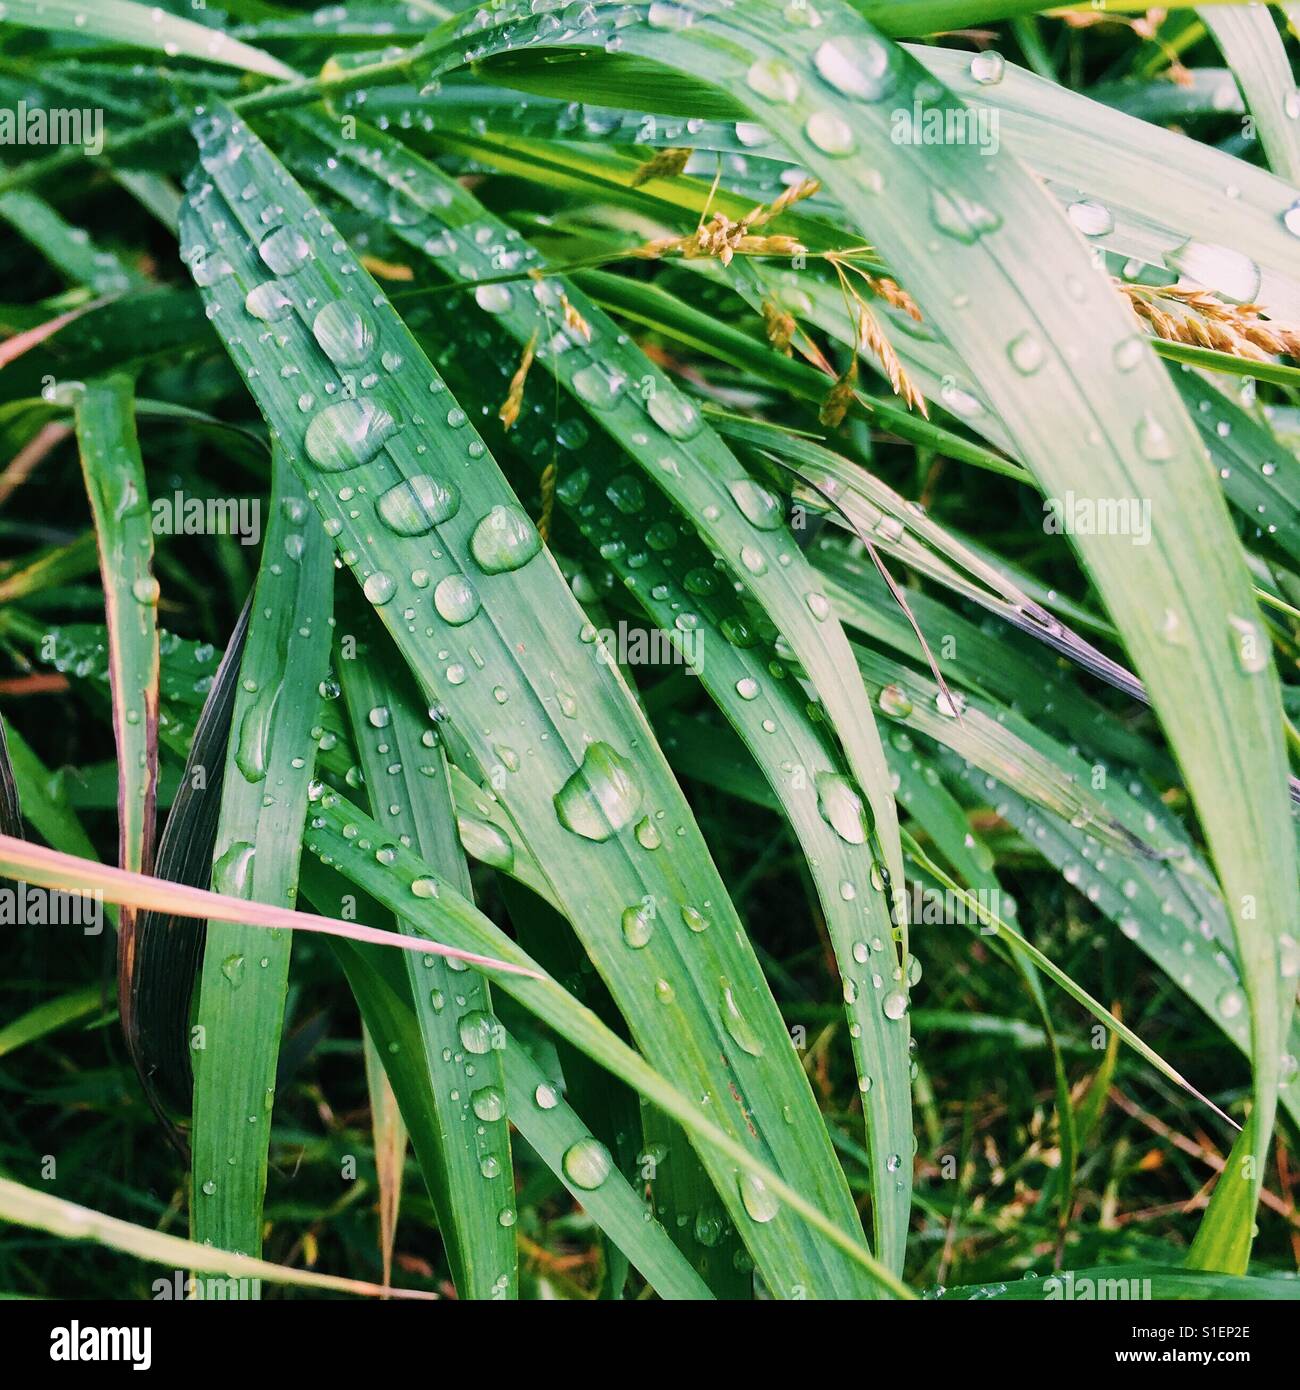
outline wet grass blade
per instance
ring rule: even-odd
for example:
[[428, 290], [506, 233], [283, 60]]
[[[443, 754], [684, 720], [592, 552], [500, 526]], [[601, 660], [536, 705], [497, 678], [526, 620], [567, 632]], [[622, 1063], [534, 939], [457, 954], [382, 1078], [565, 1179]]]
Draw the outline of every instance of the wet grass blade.
[[[108, 669], [119, 774], [118, 797], [119, 867], [128, 872], [152, 873], [158, 760], [159, 642], [157, 623], [158, 582], [153, 573], [153, 540], [146, 482], [135, 427], [132, 384], [127, 377], [115, 376], [79, 388], [75, 398], [76, 436], [96, 534], [107, 619]], [[130, 982], [134, 970], [136, 915], [129, 907], [120, 914], [117, 950], [119, 1012], [128, 1041], [133, 1035]]]
[[[418, 1026], [426, 1103], [432, 1105], [438, 1140], [437, 1160], [421, 1155], [460, 1298], [487, 1299], [518, 1296], [514, 1233], [498, 1217], [513, 1206], [513, 1185], [508, 1126], [495, 1101], [504, 1094], [503, 1059], [497, 1050], [466, 1056], [463, 1039], [478, 1020], [491, 1014], [491, 995], [486, 980], [435, 958], [408, 955], [404, 963]], [[472, 891], [456, 831], [443, 753], [432, 721], [420, 705], [381, 626], [356, 600], [344, 607], [335, 662], [374, 816], [387, 836], [396, 837], [440, 869], [468, 899]], [[464, 1070], [445, 1063], [449, 1053], [464, 1058]], [[399, 915], [398, 928], [410, 936], [416, 930]]]
[[233, 66], [249, 72], [284, 80], [297, 76], [291, 68], [263, 52], [229, 37], [221, 29], [207, 26], [131, 0], [96, 0], [92, 5], [79, 0], [10, 0], [2, 15], [6, 24], [83, 35], [166, 53], [170, 56], [184, 55], [203, 62]]
[[[216, 891], [286, 907], [294, 902], [307, 787], [314, 771], [309, 760], [320, 684], [328, 668], [333, 578], [328, 545], [286, 460], [277, 453], [273, 462], [270, 513], [232, 713], [231, 733], [221, 774], [222, 790], [211, 882]], [[192, 1225], [197, 1240], [248, 1254], [259, 1253], [276, 1071], [287, 986], [291, 936], [218, 920], [208, 923], [194, 1019], [194, 1086], [191, 1139], [194, 1198]]]

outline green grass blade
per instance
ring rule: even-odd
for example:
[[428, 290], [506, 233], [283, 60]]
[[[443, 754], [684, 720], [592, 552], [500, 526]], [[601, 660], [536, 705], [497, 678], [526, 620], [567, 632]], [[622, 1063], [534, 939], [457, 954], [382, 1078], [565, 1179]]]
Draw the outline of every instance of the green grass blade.
[[[465, 1021], [492, 1011], [487, 981], [437, 958], [407, 955], [404, 962], [417, 1019], [426, 1078], [425, 1093], [437, 1119], [439, 1153], [425, 1172], [461, 1298], [517, 1297], [514, 1233], [498, 1219], [513, 1203], [509, 1134], [504, 1120], [485, 1125], [477, 1111], [493, 1107], [475, 1098], [503, 1094], [502, 1058], [495, 1052], [465, 1057], [461, 1037]], [[442, 752], [433, 725], [398, 668], [386, 636], [368, 611], [355, 613], [347, 607], [345, 645], [336, 647], [336, 664], [374, 816], [388, 835], [396, 836], [448, 876], [468, 898], [471, 886], [458, 842]], [[464, 1058], [462, 1067], [446, 1065], [448, 1052]], [[415, 930], [399, 916], [398, 927], [409, 936]]]
[[[332, 579], [328, 546], [286, 461], [277, 455], [263, 559], [254, 597], [227, 753], [213, 873], [214, 890], [283, 906], [293, 904], [310, 766], [305, 756], [318, 702], [317, 688], [327, 669]], [[214, 920], [208, 926], [195, 1019], [193, 1127], [192, 1131], [193, 1227], [197, 1240], [249, 1254], [259, 1252], [276, 1069], [289, 966], [290, 936]]]

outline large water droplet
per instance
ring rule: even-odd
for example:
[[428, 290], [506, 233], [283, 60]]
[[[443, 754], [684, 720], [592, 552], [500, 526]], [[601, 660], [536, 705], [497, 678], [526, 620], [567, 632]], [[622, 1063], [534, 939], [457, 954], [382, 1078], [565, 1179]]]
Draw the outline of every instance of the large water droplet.
[[852, 783], [843, 775], [832, 772], [821, 772], [815, 776], [819, 812], [845, 842], [853, 844], [865, 843], [869, 829], [869, 814], [863, 801]]
[[307, 455], [318, 468], [330, 472], [345, 471], [368, 463], [398, 430], [397, 422], [385, 408], [369, 398], [343, 400], [325, 407], [313, 418], [307, 429], [304, 444]]
[[555, 796], [554, 802], [560, 823], [582, 837], [599, 842], [607, 840], [632, 820], [641, 804], [642, 794], [633, 767], [607, 743], [597, 742], [587, 747], [582, 764]]
[[760, 1178], [747, 1172], [741, 1172], [738, 1178], [738, 1186], [743, 1206], [752, 1220], [759, 1223], [770, 1222], [778, 1213], [780, 1204]]
[[562, 1169], [565, 1176], [574, 1186], [584, 1190], [598, 1189], [607, 1180], [612, 1168], [611, 1157], [606, 1147], [593, 1137], [588, 1136], [577, 1141], [566, 1150], [562, 1159]]
[[623, 912], [621, 922], [623, 938], [627, 945], [635, 950], [643, 948], [649, 943], [655, 925], [652, 905], [642, 903], [628, 908]]
[[333, 363], [344, 367], [357, 366], [367, 360], [373, 352], [376, 341], [374, 329], [367, 318], [349, 303], [337, 301], [323, 305], [314, 319], [312, 329], [316, 341]]
[[291, 274], [299, 270], [311, 254], [311, 248], [305, 238], [296, 228], [285, 226], [272, 230], [259, 246], [259, 254], [272, 273], [279, 275]]
[[1257, 264], [1246, 255], [1229, 247], [1189, 240], [1176, 249], [1165, 253], [1163, 258], [1166, 265], [1184, 277], [1228, 300], [1239, 303], [1253, 302], [1259, 293], [1262, 275]]
[[729, 491], [737, 506], [748, 521], [758, 529], [771, 530], [781, 526], [782, 510], [780, 500], [769, 490], [751, 479], [740, 479], [729, 484]]
[[799, 91], [799, 82], [795, 71], [784, 61], [775, 58], [755, 61], [748, 70], [746, 79], [750, 88], [766, 100], [776, 103], [789, 103], [794, 101]]
[[821, 78], [843, 95], [860, 100], [875, 101], [886, 95], [894, 83], [887, 48], [875, 39], [853, 39], [843, 37], [825, 40], [814, 54], [814, 63]]
[[733, 988], [729, 981], [724, 978], [720, 982], [720, 1011], [724, 1027], [738, 1047], [750, 1056], [758, 1057], [764, 1054], [764, 1045], [740, 1010]]
[[933, 186], [931, 190], [930, 210], [933, 223], [943, 233], [966, 244], [972, 244], [982, 236], [1001, 227], [1001, 216], [974, 200], [955, 190], [948, 191]]
[[856, 147], [856, 141], [851, 126], [839, 114], [829, 111], [816, 111], [809, 116], [805, 124], [805, 133], [810, 142], [824, 153], [837, 157], [848, 156]]
[[458, 626], [468, 622], [479, 612], [481, 605], [480, 597], [474, 585], [462, 575], [453, 574], [445, 577], [439, 582], [434, 591], [434, 606], [439, 615], [450, 624]]
[[475, 560], [485, 573], [494, 574], [518, 569], [540, 552], [542, 543], [535, 526], [516, 505], [496, 505], [477, 524], [471, 538], [470, 547]]
[[458, 1031], [462, 1045], [467, 1052], [477, 1055], [484, 1055], [492, 1050], [499, 1035], [499, 1025], [493, 1015], [480, 1010], [473, 1010], [463, 1015], [459, 1023]]
[[460, 492], [453, 483], [440, 481], [428, 475], [417, 475], [385, 491], [376, 504], [378, 513], [389, 529], [400, 535], [411, 536], [425, 534], [454, 516], [460, 505]]

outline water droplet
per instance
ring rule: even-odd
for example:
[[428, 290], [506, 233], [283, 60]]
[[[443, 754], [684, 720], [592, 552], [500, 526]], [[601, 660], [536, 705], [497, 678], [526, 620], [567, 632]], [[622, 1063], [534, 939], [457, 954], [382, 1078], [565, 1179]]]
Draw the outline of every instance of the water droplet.
[[908, 1010], [908, 1003], [907, 996], [900, 991], [895, 990], [887, 993], [882, 1001], [882, 1009], [886, 1017], [895, 1021], [901, 1019]]
[[845, 842], [852, 844], [865, 844], [869, 829], [869, 815], [861, 797], [850, 780], [836, 772], [821, 772], [815, 776], [819, 812]]
[[1024, 375], [1031, 375], [1039, 370], [1045, 358], [1045, 354], [1042, 342], [1031, 333], [1024, 333], [1012, 340], [1008, 347], [1008, 355], [1015, 369]]
[[259, 246], [259, 255], [274, 275], [285, 275], [297, 272], [311, 255], [310, 245], [296, 228], [285, 226], [272, 230]]
[[673, 388], [661, 385], [650, 398], [647, 404], [647, 411], [656, 424], [673, 439], [686, 440], [699, 433], [703, 423], [699, 411], [692, 403]]
[[587, 746], [582, 764], [555, 796], [554, 802], [560, 823], [571, 831], [585, 838], [598, 842], [606, 841], [632, 820], [641, 804], [642, 792], [636, 780], [633, 767], [607, 743], [597, 742]]
[[820, 45], [814, 56], [814, 63], [821, 78], [843, 95], [860, 100], [875, 101], [887, 94], [894, 84], [888, 51], [883, 44], [873, 38], [843, 38], [828, 39]]
[[856, 147], [856, 141], [851, 126], [835, 112], [817, 111], [810, 115], [805, 124], [805, 132], [810, 142], [825, 153], [837, 157], [848, 156]]
[[555, 1088], [547, 1083], [539, 1083], [534, 1092], [534, 1101], [540, 1109], [547, 1110], [555, 1108], [559, 1102], [559, 1097]]
[[1221, 1017], [1226, 1020], [1231, 1020], [1239, 1016], [1245, 1008], [1245, 997], [1241, 989], [1235, 985], [1231, 985], [1224, 988], [1217, 997], [1216, 1006]]
[[720, 982], [720, 1011], [724, 1027], [738, 1047], [750, 1056], [759, 1057], [765, 1052], [763, 1044], [739, 1008], [732, 985], [724, 977]]
[[486, 313], [499, 314], [509, 309], [511, 304], [511, 294], [507, 285], [497, 283], [481, 285], [475, 291], [476, 302]]
[[742, 479], [731, 483], [729, 489], [731, 496], [741, 512], [752, 525], [761, 530], [774, 530], [782, 524], [782, 507], [779, 499], [769, 490], [751, 479]]
[[913, 712], [913, 702], [900, 685], [890, 684], [881, 689], [878, 700], [881, 710], [891, 718], [907, 719]]
[[1102, 204], [1091, 200], [1080, 200], [1068, 206], [1068, 217], [1079, 232], [1088, 237], [1099, 237], [1112, 231], [1114, 224], [1112, 213]]
[[748, 1172], [741, 1172], [738, 1178], [738, 1186], [743, 1206], [751, 1219], [758, 1223], [770, 1222], [779, 1213], [779, 1204], [762, 1179]]
[[269, 281], [255, 287], [248, 292], [245, 299], [245, 308], [250, 315], [262, 321], [275, 322], [282, 320], [292, 312], [294, 306], [277, 281]]
[[312, 330], [316, 341], [332, 362], [341, 367], [357, 366], [366, 361], [373, 352], [376, 340], [374, 329], [368, 319], [352, 305], [341, 301], [324, 304], [313, 320]]
[[1256, 300], [1261, 284], [1261, 273], [1257, 264], [1242, 252], [1223, 246], [1189, 240], [1176, 249], [1163, 254], [1164, 264], [1184, 277], [1228, 300], [1238, 303], [1248, 303]]
[[562, 1159], [562, 1169], [565, 1176], [574, 1186], [584, 1190], [598, 1189], [607, 1179], [612, 1169], [611, 1157], [606, 1147], [593, 1137], [588, 1136], [577, 1141], [566, 1150]]
[[222, 961], [221, 972], [231, 986], [237, 988], [242, 984], [245, 972], [245, 957], [241, 954], [231, 954]]
[[1139, 451], [1143, 457], [1152, 462], [1165, 462], [1173, 456], [1173, 445], [1164, 427], [1148, 408], [1136, 428], [1136, 441]]
[[746, 80], [751, 89], [766, 100], [775, 103], [789, 103], [795, 100], [799, 91], [798, 77], [792, 68], [781, 60], [773, 58], [755, 61], [749, 69]]
[[1005, 61], [1000, 53], [991, 50], [975, 55], [971, 60], [969, 71], [972, 79], [982, 85], [992, 85], [1001, 82], [1005, 71]]
[[417, 475], [385, 491], [376, 504], [379, 515], [389, 529], [402, 536], [414, 536], [427, 533], [456, 514], [460, 505], [460, 491], [450, 482], [444, 483], [428, 475]]
[[623, 938], [627, 945], [634, 949], [644, 948], [650, 941], [654, 928], [653, 905], [643, 903], [628, 908], [623, 912], [621, 922]]
[[433, 598], [436, 611], [447, 623], [458, 626], [468, 622], [480, 611], [481, 599], [474, 585], [462, 575], [452, 574], [443, 578], [435, 588]]
[[384, 604], [391, 600], [396, 591], [396, 584], [392, 577], [383, 571], [376, 571], [366, 578], [362, 587], [365, 596], [370, 603], [377, 606]]
[[398, 429], [396, 421], [387, 410], [370, 398], [346, 399], [325, 407], [314, 416], [307, 429], [304, 444], [308, 456], [318, 468], [328, 472], [345, 471], [368, 463]]
[[467, 1052], [477, 1055], [483, 1055], [493, 1050], [499, 1031], [499, 1025], [492, 1015], [479, 1009], [465, 1013], [460, 1020], [458, 1031], [462, 1045]]
[[485, 1122], [493, 1122], [501, 1119], [506, 1114], [506, 1099], [500, 1088], [492, 1084], [475, 1091], [471, 1097], [471, 1106], [478, 1119]]
[[541, 551], [541, 539], [534, 525], [518, 507], [511, 505], [497, 505], [479, 521], [471, 537], [470, 546], [474, 559], [485, 573], [492, 574], [517, 570]]
[[1001, 227], [1001, 216], [959, 192], [932, 187], [930, 205], [931, 218], [937, 229], [965, 244], [973, 244], [982, 236]]

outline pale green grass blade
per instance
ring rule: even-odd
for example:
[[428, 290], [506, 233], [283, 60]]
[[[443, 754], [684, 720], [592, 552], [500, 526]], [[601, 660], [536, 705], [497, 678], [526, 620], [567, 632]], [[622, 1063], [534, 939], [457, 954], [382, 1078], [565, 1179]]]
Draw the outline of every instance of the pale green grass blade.
[[[328, 667], [332, 577], [328, 545], [286, 460], [275, 455], [270, 512], [232, 719], [212, 873], [215, 891], [289, 907], [294, 901], [307, 786], [313, 771], [308, 759], [319, 685]], [[253, 1255], [261, 1249], [262, 1213], [277, 1061], [289, 966], [290, 936], [214, 920], [208, 926], [195, 1013], [194, 1092], [192, 1133], [193, 1231], [199, 1241]]]
[[988, 106], [999, 111], [1001, 139], [1036, 172], [1067, 206], [1101, 204], [1101, 214], [1085, 205], [1074, 214], [1089, 230], [1089, 242], [1124, 259], [1134, 257], [1160, 268], [1189, 241], [1232, 250], [1222, 261], [1254, 280], [1247, 263], [1255, 265], [1259, 277], [1255, 297], [1277, 317], [1293, 321], [1300, 316], [1300, 272], [1296, 261], [1300, 192], [1293, 184], [1209, 146], [1136, 119], [1007, 64], [998, 83], [983, 85], [970, 74], [970, 56], [953, 50], [929, 47], [912, 50], [929, 71], [973, 107]]
[[222, 65], [237, 67], [248, 72], [283, 80], [295, 78], [294, 70], [264, 52], [229, 37], [220, 28], [209, 27], [166, 12], [159, 6], [151, 6], [126, 0], [8, 0], [3, 13], [3, 23], [39, 29], [73, 33]]
[[362, 1296], [388, 1296], [431, 1300], [439, 1295], [398, 1289], [288, 1267], [225, 1251], [136, 1225], [0, 1177], [0, 1220], [76, 1241], [88, 1240], [168, 1269], [188, 1268], [256, 1285], [260, 1281]]
[[[777, 1167], [799, 1175], [842, 1233], [858, 1226], [848, 1189], [774, 1003], [691, 816], [639, 713], [615, 675], [583, 658], [583, 616], [474, 431], [387, 302], [293, 182], [242, 125], [215, 114], [200, 121], [201, 159], [211, 182], [198, 181], [183, 210], [182, 233], [189, 259], [232, 268], [202, 287], [236, 362], [307, 482], [308, 491], [430, 701], [439, 703], [486, 775], [507, 762], [499, 747], [529, 753], [527, 777], [506, 773], [498, 793], [531, 846], [647, 1056], [689, 1093], [714, 1096], [718, 1123]], [[774, 1292], [864, 1293], [872, 1287], [836, 1242], [803, 1224], [784, 1206], [768, 1221], [754, 1221], [741, 1198], [733, 1162], [708, 1147], [704, 1162]], [[609, 923], [648, 895], [661, 904], [660, 927], [646, 948], [633, 951], [609, 934]], [[673, 856], [644, 849], [633, 824], [662, 818], [675, 836]], [[722, 1009], [723, 980], [744, 1004], [743, 1046], [733, 1039]], [[376, 376], [370, 395], [334, 401], [340, 373], [360, 386], [359, 368]], [[712, 907], [712, 930], [693, 933], [680, 913]], [[352, 505], [358, 486], [372, 499], [390, 493], [377, 512]], [[276, 314], [270, 331], [245, 306], [254, 289], [253, 307]], [[272, 206], [284, 221], [269, 232], [260, 214]], [[298, 381], [279, 376], [286, 364], [299, 369]], [[427, 537], [437, 526], [437, 557]], [[435, 622], [436, 644], [422, 635]]]
[[1268, 5], [1246, 4], [1218, 4], [1197, 9], [1197, 15], [1214, 39], [1242, 91], [1271, 170], [1294, 184], [1300, 184], [1300, 97], [1289, 59]]
[[373, 1038], [368, 1029], [362, 1028], [362, 1041], [367, 1089], [371, 1110], [371, 1130], [373, 1136], [377, 1183], [379, 1188], [379, 1239], [384, 1285], [391, 1284], [392, 1259], [400, 1208], [408, 1132]]

